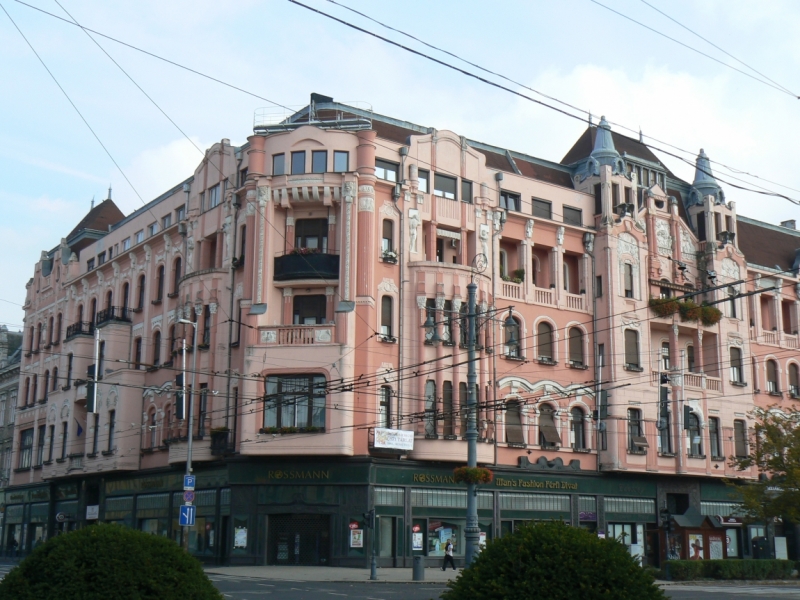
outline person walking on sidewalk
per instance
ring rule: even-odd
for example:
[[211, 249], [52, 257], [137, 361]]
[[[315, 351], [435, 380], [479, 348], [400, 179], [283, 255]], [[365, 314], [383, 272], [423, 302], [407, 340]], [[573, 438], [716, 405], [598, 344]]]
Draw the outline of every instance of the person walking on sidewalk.
[[445, 552], [444, 561], [442, 567], [442, 571], [445, 571], [448, 563], [449, 562], [455, 572], [456, 568], [454, 563], [453, 552], [453, 545], [450, 539], [448, 539], [445, 548]]

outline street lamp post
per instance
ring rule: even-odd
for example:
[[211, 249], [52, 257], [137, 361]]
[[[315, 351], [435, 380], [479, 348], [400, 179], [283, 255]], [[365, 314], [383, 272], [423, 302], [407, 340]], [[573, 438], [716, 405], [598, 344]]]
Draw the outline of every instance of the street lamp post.
[[[194, 413], [192, 396], [195, 389], [196, 365], [198, 349], [197, 348], [197, 322], [193, 322], [187, 319], [180, 319], [178, 323], [186, 325], [191, 325], [193, 328], [193, 340], [192, 377], [190, 390], [188, 398], [188, 413], [187, 446], [186, 475], [191, 475], [192, 471], [193, 417]], [[185, 336], [184, 335], [183, 346], [183, 396], [185, 400], [187, 399], [186, 388], [186, 358], [185, 354], [186, 346]], [[189, 547], [189, 526], [187, 525], [184, 530], [183, 543], [183, 547], [188, 553]]]
[[[477, 401], [475, 395], [475, 388], [477, 383], [475, 338], [476, 330], [476, 295], [477, 285], [472, 281], [467, 285], [468, 295], [468, 361], [467, 384], [467, 409], [468, 413], [466, 438], [468, 446], [468, 467], [477, 467], [477, 441], [478, 437], [477, 424]], [[466, 541], [465, 556], [465, 563], [468, 568], [479, 552], [479, 546], [480, 530], [478, 522], [476, 483], [470, 482], [467, 488], [467, 514], [465, 534]]]

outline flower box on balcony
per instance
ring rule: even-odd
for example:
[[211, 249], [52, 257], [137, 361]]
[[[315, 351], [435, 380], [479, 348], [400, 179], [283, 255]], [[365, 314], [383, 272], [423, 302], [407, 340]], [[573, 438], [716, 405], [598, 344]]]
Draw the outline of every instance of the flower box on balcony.
[[396, 264], [398, 261], [398, 256], [396, 251], [390, 250], [385, 250], [381, 255], [381, 260], [386, 263], [392, 264]]

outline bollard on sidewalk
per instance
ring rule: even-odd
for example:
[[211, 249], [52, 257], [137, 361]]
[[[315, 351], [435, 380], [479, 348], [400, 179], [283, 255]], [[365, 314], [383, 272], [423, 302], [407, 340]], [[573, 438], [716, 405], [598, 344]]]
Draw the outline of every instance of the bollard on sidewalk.
[[423, 561], [423, 556], [413, 556], [413, 581], [425, 581], [425, 573]]

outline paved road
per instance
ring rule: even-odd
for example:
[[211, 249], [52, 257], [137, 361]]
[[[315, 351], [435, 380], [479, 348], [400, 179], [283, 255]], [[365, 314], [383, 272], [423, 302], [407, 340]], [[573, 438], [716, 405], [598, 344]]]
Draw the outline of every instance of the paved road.
[[745, 585], [705, 585], [701, 586], [677, 585], [670, 586], [665, 590], [670, 598], [676, 600], [767, 600], [776, 599], [781, 600], [800, 599], [800, 587], [793, 585], [784, 585], [764, 586], [743, 584]]
[[[357, 582], [307, 582], [271, 579], [248, 578], [215, 574], [209, 574], [210, 578], [224, 595], [232, 600], [252, 600], [277, 598], [289, 600], [436, 600], [446, 588], [442, 583], [421, 583]], [[667, 595], [673, 600], [779, 600], [800, 599], [800, 586], [720, 585], [671, 585], [666, 588]]]
[[446, 588], [441, 584], [398, 583], [300, 582], [269, 580], [245, 579], [216, 575], [208, 575], [225, 597], [234, 600], [283, 599], [290, 600], [429, 600], [437, 599]]

